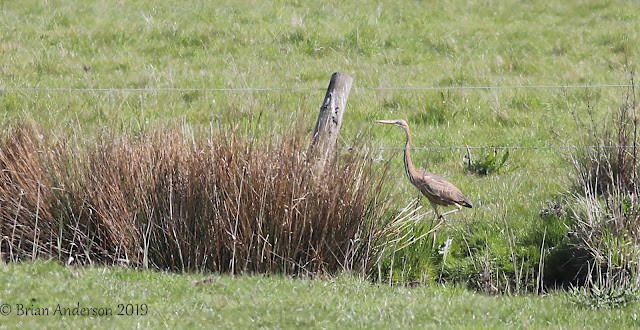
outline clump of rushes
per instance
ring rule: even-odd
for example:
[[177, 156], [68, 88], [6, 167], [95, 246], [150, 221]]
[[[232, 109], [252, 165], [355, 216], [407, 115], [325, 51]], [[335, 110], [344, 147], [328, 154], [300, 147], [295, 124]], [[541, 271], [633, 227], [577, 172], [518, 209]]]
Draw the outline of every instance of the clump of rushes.
[[[617, 110], [611, 111], [613, 117], [602, 124], [594, 118], [591, 105], [587, 110], [589, 115], [586, 121], [576, 115], [576, 120], [582, 133], [581, 139], [585, 144], [569, 155], [574, 169], [574, 191], [568, 205], [571, 222], [568, 245], [580, 259], [572, 261], [604, 270], [600, 272], [588, 272], [585, 265], [575, 277], [588, 286], [595, 282], [600, 282], [599, 287], [613, 287], [625, 283], [638, 287], [640, 283], [640, 212], [638, 176], [640, 169], [637, 152], [638, 146], [638, 107], [634, 82], [632, 77], [631, 86], [625, 91], [623, 102]], [[600, 273], [609, 274], [605, 279], [593, 277]], [[618, 279], [615, 285], [607, 282], [614, 278]]]
[[321, 175], [310, 166], [305, 151], [308, 140], [301, 128], [289, 135], [267, 139], [246, 138], [233, 131], [206, 134], [183, 128], [155, 130], [140, 134], [102, 134], [94, 142], [82, 144], [69, 139], [44, 137], [34, 125], [22, 125], [8, 131], [0, 144], [0, 208], [1, 252], [4, 260], [21, 260], [42, 257], [54, 257], [69, 263], [115, 263], [179, 271], [200, 270], [235, 273], [250, 272], [268, 272], [310, 276], [343, 271], [370, 273], [380, 258], [380, 244], [389, 234], [380, 221], [388, 203], [382, 195], [384, 181], [365, 150], [356, 146], [327, 164]]

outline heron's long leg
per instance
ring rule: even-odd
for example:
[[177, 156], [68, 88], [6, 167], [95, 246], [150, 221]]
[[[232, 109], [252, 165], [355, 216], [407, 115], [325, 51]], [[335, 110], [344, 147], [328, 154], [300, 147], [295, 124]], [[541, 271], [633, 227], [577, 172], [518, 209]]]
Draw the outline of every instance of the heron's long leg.
[[434, 203], [430, 201], [429, 201], [431, 205], [434, 210], [436, 218], [436, 219], [441, 218], [441, 216], [438, 210], [437, 206], [438, 205]]
[[435, 248], [436, 244], [437, 236], [437, 232], [442, 224], [445, 223], [445, 219], [441, 216], [436, 220], [438, 221], [436, 225], [432, 227], [431, 232], [432, 230], [432, 248]]
[[434, 202], [429, 201], [434, 210], [435, 214], [435, 219], [433, 219], [438, 221], [438, 222], [434, 227], [433, 225], [431, 229], [432, 235], [432, 244], [434, 248], [435, 246], [437, 231], [439, 227], [444, 221], [443, 215], [440, 214], [437, 207], [437, 204], [433, 203]]

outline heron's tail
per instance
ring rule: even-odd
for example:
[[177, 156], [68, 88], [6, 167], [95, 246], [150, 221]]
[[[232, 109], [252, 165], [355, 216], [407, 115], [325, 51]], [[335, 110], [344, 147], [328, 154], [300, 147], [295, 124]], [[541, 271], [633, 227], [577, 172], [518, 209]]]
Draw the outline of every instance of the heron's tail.
[[472, 208], [473, 207], [472, 203], [468, 197], [463, 195], [463, 199], [460, 204], [460, 205], [468, 208]]

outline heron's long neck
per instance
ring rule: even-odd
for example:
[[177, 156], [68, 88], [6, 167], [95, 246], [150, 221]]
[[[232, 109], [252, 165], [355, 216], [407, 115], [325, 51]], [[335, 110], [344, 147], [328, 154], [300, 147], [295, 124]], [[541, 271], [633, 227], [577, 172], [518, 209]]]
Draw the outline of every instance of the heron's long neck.
[[410, 181], [413, 183], [413, 179], [416, 175], [417, 177], [417, 172], [412, 162], [411, 155], [410, 156], [411, 138], [411, 134], [409, 128], [405, 128], [406, 138], [406, 143], [404, 151], [404, 160], [405, 170]]

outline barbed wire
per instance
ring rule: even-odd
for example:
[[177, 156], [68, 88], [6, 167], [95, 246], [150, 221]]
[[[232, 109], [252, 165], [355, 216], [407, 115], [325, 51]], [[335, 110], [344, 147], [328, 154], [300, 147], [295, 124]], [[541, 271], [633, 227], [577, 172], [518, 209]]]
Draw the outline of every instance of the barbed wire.
[[[281, 92], [285, 91], [292, 92], [317, 91], [323, 91], [327, 88], [315, 87], [268, 87], [267, 88], [257, 87], [223, 88], [203, 87], [147, 87], [142, 88], [126, 87], [19, 87], [1, 87], [0, 92]], [[377, 87], [369, 86], [353, 87], [354, 90], [373, 91], [427, 91], [450, 90], [499, 90], [522, 89], [585, 89], [608, 88], [634, 88], [640, 86], [636, 84], [577, 84], [575, 85], [528, 85], [484, 86], [393, 86], [383, 86]]]

